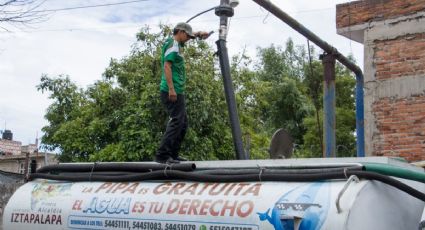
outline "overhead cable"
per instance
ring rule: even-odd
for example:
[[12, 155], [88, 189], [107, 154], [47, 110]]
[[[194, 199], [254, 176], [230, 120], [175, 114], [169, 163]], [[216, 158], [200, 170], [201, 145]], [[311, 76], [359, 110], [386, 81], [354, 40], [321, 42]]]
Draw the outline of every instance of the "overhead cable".
[[112, 3], [102, 4], [92, 5], [80, 6], [63, 8], [53, 9], [47, 9], [43, 10], [33, 11], [35, 13], [50, 12], [65, 11], [83, 9], [89, 8], [104, 7], [118, 5], [128, 4], [133, 3], [149, 1], [150, 0], [135, 0], [131, 1], [128, 1]]

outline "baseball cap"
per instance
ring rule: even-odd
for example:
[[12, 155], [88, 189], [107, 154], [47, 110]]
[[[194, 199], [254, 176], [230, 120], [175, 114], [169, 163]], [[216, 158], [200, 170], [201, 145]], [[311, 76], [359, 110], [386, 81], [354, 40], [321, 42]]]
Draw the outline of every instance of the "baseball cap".
[[181, 30], [186, 32], [189, 37], [191, 38], [195, 38], [194, 34], [193, 36], [192, 28], [189, 24], [184, 22], [181, 22], [177, 24], [174, 28], [175, 29]]

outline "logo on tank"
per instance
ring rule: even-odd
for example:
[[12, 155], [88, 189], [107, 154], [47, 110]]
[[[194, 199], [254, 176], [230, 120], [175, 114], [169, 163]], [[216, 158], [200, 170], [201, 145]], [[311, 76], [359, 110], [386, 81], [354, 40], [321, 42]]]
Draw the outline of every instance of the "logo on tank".
[[66, 197], [71, 196], [70, 189], [71, 191], [72, 183], [60, 183], [45, 181], [40, 182], [42, 183], [36, 183], [33, 188], [31, 192], [31, 208], [32, 210], [36, 209], [38, 204], [43, 201], [48, 200], [52, 198], [59, 197], [59, 196], [63, 198]]
[[294, 229], [305, 230], [320, 230], [327, 217], [328, 211], [330, 204], [330, 183], [320, 182], [310, 184], [299, 186], [289, 191], [283, 195], [281, 197], [273, 206], [264, 212], [257, 212], [260, 221], [266, 221], [273, 225], [275, 230], [290, 230]]

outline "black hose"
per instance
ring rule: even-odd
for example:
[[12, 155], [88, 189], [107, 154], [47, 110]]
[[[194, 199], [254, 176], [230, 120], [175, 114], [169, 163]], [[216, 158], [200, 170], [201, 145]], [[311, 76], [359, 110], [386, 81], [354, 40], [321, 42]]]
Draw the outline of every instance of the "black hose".
[[60, 180], [76, 182], [90, 181], [109, 182], [126, 182], [152, 180], [181, 180], [203, 182], [216, 182], [220, 183], [227, 182], [243, 182], [266, 181], [287, 181], [294, 182], [299, 181], [304, 182], [321, 180], [332, 179], [339, 179], [343, 173], [302, 174], [286, 174], [288, 175], [266, 173], [262, 174], [257, 173], [255, 174], [229, 175], [215, 175], [203, 174], [192, 172], [185, 172], [174, 170], [160, 170], [150, 172], [137, 174], [131, 174], [123, 176], [97, 175], [94, 174], [90, 176], [88, 175], [58, 175], [38, 173], [31, 174], [28, 180], [41, 179]]
[[115, 176], [123, 176], [136, 175], [140, 173], [132, 172], [124, 172], [120, 171], [114, 172], [104, 171], [106, 172], [78, 172], [74, 173], [70, 172], [62, 172], [59, 174], [51, 173], [51, 175], [69, 176], [73, 176], [73, 177], [77, 176], [82, 177], [89, 178], [89, 177], [94, 175], [99, 176], [110, 176], [108, 177]]
[[362, 171], [358, 170], [354, 171], [350, 170], [342, 170], [338, 172], [326, 172], [314, 174], [309, 173], [293, 174], [277, 174], [265, 172], [263, 173], [232, 175], [212, 175], [194, 172], [186, 172], [175, 170], [164, 169], [155, 171], [137, 174], [133, 174], [122, 176], [100, 175], [90, 174], [89, 176], [85, 175], [71, 175], [67, 176], [63, 175], [56, 175], [40, 173], [31, 174], [28, 180], [41, 179], [60, 180], [76, 182], [88, 181], [109, 182], [125, 182], [151, 180], [179, 180], [203, 182], [216, 182], [220, 183], [229, 182], [244, 182], [267, 181], [304, 182], [338, 179], [345, 179], [351, 175], [355, 175], [360, 178], [380, 181], [407, 193], [425, 202], [425, 194], [399, 181], [387, 176], [378, 173]]
[[164, 164], [146, 163], [94, 163], [92, 164], [65, 164], [51, 165], [43, 167], [37, 170], [37, 173], [48, 173], [71, 172], [90, 172], [113, 171], [138, 172], [147, 172], [151, 171], [169, 169], [183, 171], [192, 171], [196, 169], [196, 165], [192, 163], [185, 163], [168, 165]]
[[268, 168], [246, 169], [215, 169], [198, 171], [196, 172], [200, 174], [219, 175], [224, 175], [247, 174], [257, 174], [261, 173], [280, 174], [307, 174], [311, 173], [313, 174], [331, 172], [342, 172], [345, 170], [350, 170], [354, 171], [359, 170], [363, 170], [363, 166], [352, 166], [344, 168], [340, 167], [336, 168], [307, 168], [301, 169], [297, 168], [293, 169], [286, 168], [288, 169]]
[[391, 177], [377, 173], [373, 172], [363, 171], [349, 171], [348, 170], [347, 175], [355, 175], [360, 178], [371, 180], [376, 180], [392, 186], [398, 189], [407, 193], [412, 196], [417, 198], [425, 202], [425, 194], [401, 182]]
[[[92, 182], [130, 182], [137, 181], [154, 180], [167, 179], [162, 177], [164, 171], [154, 171], [150, 172], [136, 174], [128, 174], [123, 176], [121, 175], [116, 176], [106, 175], [87, 174], [65, 175], [59, 175], [39, 173], [32, 174], [29, 176], [29, 180], [39, 179], [58, 180], [73, 182], [83, 182], [87, 181]], [[167, 173], [169, 172], [167, 169]]]
[[[47, 175], [43, 172], [51, 172], [53, 171], [45, 170], [41, 170], [36, 174], [32, 174], [31, 178], [40, 178], [58, 180], [83, 181], [106, 181], [111, 182], [111, 180], [124, 182], [142, 180], [152, 179], [151, 175], [154, 175], [155, 179], [163, 179], [157, 175], [165, 175], [165, 179], [183, 179], [191, 181], [208, 182], [224, 182], [247, 181], [261, 181], [264, 174], [266, 176], [264, 181], [284, 181], [288, 180], [293, 181], [297, 181], [301, 180], [306, 181], [311, 181], [323, 179], [333, 179], [322, 176], [326, 175], [330, 175], [330, 173], [339, 173], [339, 176], [343, 174], [344, 170], [361, 170], [362, 166], [358, 166], [346, 168], [333, 168], [327, 169], [323, 168], [317, 169], [265, 169], [250, 169], [218, 170], [203, 170], [188, 174], [181, 174], [182, 170], [175, 170], [171, 167], [163, 165], [159, 165], [164, 167], [158, 169], [143, 172], [107, 171], [102, 171], [96, 166], [97, 170], [91, 171], [87, 170], [90, 168], [83, 169], [79, 168], [76, 172], [71, 170], [71, 168], [61, 168], [62, 172], [59, 173], [53, 173], [57, 175]], [[161, 171], [158, 173], [148, 173], [154, 171]], [[74, 167], [72, 169], [76, 170], [78, 168]], [[56, 168], [53, 172], [58, 172]], [[281, 178], [283, 174], [285, 177]]]

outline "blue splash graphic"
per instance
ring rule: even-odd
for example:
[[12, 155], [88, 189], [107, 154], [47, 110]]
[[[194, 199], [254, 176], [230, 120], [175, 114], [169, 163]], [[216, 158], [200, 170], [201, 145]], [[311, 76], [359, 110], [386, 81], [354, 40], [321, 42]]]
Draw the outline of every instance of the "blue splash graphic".
[[285, 194], [277, 201], [272, 209], [270, 207], [265, 213], [257, 213], [261, 221], [267, 221], [274, 226], [274, 230], [293, 230], [296, 223], [293, 218], [301, 218], [300, 221], [299, 230], [319, 230], [326, 219], [330, 202], [330, 187], [329, 183], [323, 182], [314, 183], [300, 186], [291, 190]]

